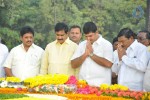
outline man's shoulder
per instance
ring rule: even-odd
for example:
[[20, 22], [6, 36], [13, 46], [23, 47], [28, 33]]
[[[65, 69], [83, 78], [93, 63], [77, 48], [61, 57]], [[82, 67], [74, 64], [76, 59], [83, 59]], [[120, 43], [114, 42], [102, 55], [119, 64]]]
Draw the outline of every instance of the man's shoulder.
[[8, 49], [7, 46], [1, 43], [0, 44], [1, 49], [3, 49], [7, 50]]
[[96, 46], [99, 46], [103, 48], [107, 48], [106, 49], [108, 48], [111, 49], [112, 47], [111, 41], [110, 43], [107, 39], [101, 37], [97, 42], [98, 45]]
[[48, 47], [56, 45], [56, 41], [54, 41], [49, 43], [45, 46]]
[[81, 42], [80, 41], [79, 45], [86, 45], [87, 40], [85, 40]]
[[69, 39], [69, 44], [74, 46], [78, 46], [76, 43], [70, 40]]
[[102, 42], [103, 42], [109, 45], [112, 45], [111, 42], [104, 38], [102, 38]]
[[21, 44], [20, 44], [16, 46], [11, 49], [12, 50], [20, 49], [21, 48]]
[[39, 46], [34, 44], [34, 48], [37, 50], [44, 51], [42, 50], [44, 49]]
[[[147, 47], [141, 43], [137, 42], [133, 42], [134, 44], [134, 46], [136, 50], [140, 50], [143, 49], [147, 50]], [[139, 49], [139, 48], [140, 48], [141, 49]]]
[[21, 51], [21, 45], [21, 44], [14, 47], [10, 50], [10, 53], [14, 53], [19, 51], [20, 49]]

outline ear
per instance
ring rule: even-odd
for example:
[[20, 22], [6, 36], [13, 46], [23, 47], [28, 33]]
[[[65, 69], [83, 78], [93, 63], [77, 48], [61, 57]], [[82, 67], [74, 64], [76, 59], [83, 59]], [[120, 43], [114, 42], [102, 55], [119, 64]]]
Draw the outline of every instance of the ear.
[[131, 36], [130, 39], [133, 40], [134, 40], [133, 36]]
[[99, 32], [97, 31], [94, 33], [97, 35], [99, 35]]

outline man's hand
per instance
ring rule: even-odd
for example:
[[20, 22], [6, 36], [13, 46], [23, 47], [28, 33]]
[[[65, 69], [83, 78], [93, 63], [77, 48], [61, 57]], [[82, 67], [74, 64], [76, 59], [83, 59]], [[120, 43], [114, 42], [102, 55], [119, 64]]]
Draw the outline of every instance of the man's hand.
[[93, 53], [93, 50], [92, 45], [90, 41], [87, 41], [86, 47], [86, 51], [89, 57], [90, 55], [91, 54]]
[[119, 43], [117, 48], [119, 60], [121, 61], [124, 54], [125, 56], [126, 54], [126, 50], [123, 48], [121, 43]]

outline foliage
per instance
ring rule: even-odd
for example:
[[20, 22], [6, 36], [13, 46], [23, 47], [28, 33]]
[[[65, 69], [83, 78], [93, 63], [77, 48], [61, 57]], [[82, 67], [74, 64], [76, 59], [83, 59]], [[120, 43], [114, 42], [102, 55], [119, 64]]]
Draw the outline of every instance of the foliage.
[[[98, 30], [102, 32], [102, 34], [107, 40], [112, 41], [113, 37], [115, 37], [121, 28], [128, 27], [134, 30], [135, 33], [146, 28], [146, 0], [12, 0], [10, 3], [10, 0], [0, 0], [0, 35], [6, 42], [6, 44], [9, 48], [10, 49], [20, 43], [20, 40], [18, 35], [19, 31], [23, 26], [28, 25], [32, 26], [36, 32], [35, 41], [36, 44], [44, 48], [48, 43], [53, 41], [54, 39], [55, 41], [55, 36], [54, 27], [57, 22], [64, 22], [68, 24], [68, 26], [74, 25], [74, 24], [78, 25], [83, 26], [85, 22], [90, 21], [91, 21], [95, 22], [98, 27]], [[143, 8], [144, 12], [145, 12], [143, 17], [139, 18], [134, 18], [132, 15], [134, 9], [139, 5]]]
[[11, 49], [13, 46], [18, 45], [19, 42], [20, 44], [19, 38], [19, 34], [15, 31], [12, 30], [8, 28], [0, 28], [0, 37], [5, 40], [6, 43], [9, 48]]
[[8, 94], [10, 95], [6, 94], [0, 94], [0, 99], [9, 99], [16, 98], [29, 97], [27, 95], [21, 94]]

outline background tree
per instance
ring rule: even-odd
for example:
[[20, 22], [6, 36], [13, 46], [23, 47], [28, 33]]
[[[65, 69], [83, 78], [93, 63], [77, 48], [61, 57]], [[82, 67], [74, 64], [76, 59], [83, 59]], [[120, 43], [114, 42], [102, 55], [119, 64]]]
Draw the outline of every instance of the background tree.
[[146, 20], [147, 24], [146, 22], [147, 30], [150, 31], [150, 0], [147, 0], [147, 14], [146, 18], [147, 22]]
[[[115, 37], [116, 36], [120, 29], [125, 28], [123, 27], [128, 27], [134, 30], [135, 33], [141, 30], [146, 28], [146, 11], [149, 1], [150, 0], [95, 0], [10, 0], [0, 0], [0, 37], [2, 37], [6, 42], [6, 44], [9, 48], [10, 49], [20, 43], [19, 34], [20, 29], [25, 25], [29, 25], [34, 28], [35, 32], [36, 32], [35, 37], [35, 43], [43, 48], [50, 42], [54, 40], [55, 40], [55, 38], [54, 27], [57, 22], [64, 22], [70, 26], [75, 24], [78, 25], [83, 26], [85, 22], [90, 21], [91, 21], [95, 22], [98, 27], [98, 30], [102, 33], [103, 37], [110, 41], [111, 42], [114, 36]], [[139, 18], [133, 16], [133, 11], [139, 6], [143, 9], [144, 15]]]

